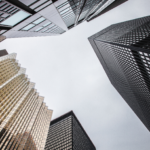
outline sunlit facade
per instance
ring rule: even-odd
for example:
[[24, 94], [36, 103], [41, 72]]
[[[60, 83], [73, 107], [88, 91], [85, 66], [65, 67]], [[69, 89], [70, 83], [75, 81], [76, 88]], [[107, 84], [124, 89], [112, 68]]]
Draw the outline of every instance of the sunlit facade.
[[89, 40], [103, 67], [106, 73], [112, 84], [124, 99], [131, 108], [144, 124], [150, 132], [150, 16], [140, 18], [112, 25], [90, 37]]
[[73, 112], [74, 111], [71, 111], [51, 121], [49, 130], [45, 147], [45, 150], [96, 150], [96, 149], [92, 142], [85, 131], [80, 123]]
[[20, 67], [20, 66], [16, 60], [16, 54], [9, 54], [4, 50], [0, 52], [0, 149], [3, 150], [43, 150], [44, 148], [51, 119], [52, 114], [52, 110], [49, 110], [43, 101], [45, 99], [39, 95], [35, 88], [34, 89], [35, 84], [29, 81], [29, 80], [25, 74], [25, 69]]
[[0, 35], [4, 37], [0, 39], [1, 40], [7, 38], [29, 37], [44, 36], [50, 36], [59, 35], [63, 33], [81, 23], [86, 20], [86, 21], [90, 21], [100, 15], [127, 1], [128, 0], [39, 0], [5, 0], [1, 0], [0, 3]]

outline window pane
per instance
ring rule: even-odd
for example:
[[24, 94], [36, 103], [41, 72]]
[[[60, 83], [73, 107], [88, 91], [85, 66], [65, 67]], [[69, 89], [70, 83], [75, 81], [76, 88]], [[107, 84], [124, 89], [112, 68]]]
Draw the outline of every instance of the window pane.
[[31, 15], [23, 11], [20, 11], [18, 12], [4, 21], [0, 24], [6, 25], [13, 26], [21, 21]]
[[38, 31], [42, 29], [44, 27], [39, 27], [39, 28], [34, 31]]
[[29, 24], [29, 25], [23, 28], [22, 30], [28, 31], [26, 30], [28, 30], [35, 26], [34, 24]]
[[52, 23], [50, 22], [47, 23], [43, 25], [44, 27], [49, 25], [50, 24]]
[[50, 28], [56, 25], [52, 24], [48, 27]]
[[49, 29], [47, 28], [46, 28], [41, 31], [44, 32]]
[[33, 22], [34, 24], [38, 24], [47, 19], [44, 18], [42, 17]]
[[64, 14], [66, 12], [70, 10], [70, 8], [68, 8], [60, 12], [60, 14]]

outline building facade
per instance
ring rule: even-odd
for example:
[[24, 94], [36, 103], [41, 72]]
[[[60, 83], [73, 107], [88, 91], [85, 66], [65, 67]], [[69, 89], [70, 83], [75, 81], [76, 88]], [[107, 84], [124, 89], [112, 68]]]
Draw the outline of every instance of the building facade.
[[43, 150], [45, 145], [46, 140], [50, 122], [52, 114], [52, 110], [49, 110], [45, 103], [43, 101], [44, 98], [39, 95], [35, 88], [34, 89], [35, 84], [29, 81], [29, 80], [25, 74], [25, 69], [20, 67], [20, 66], [16, 60], [16, 54], [8, 54], [6, 50], [2, 50], [0, 53], [0, 149], [3, 150], [39, 150]]
[[150, 16], [141, 18], [137, 19], [116, 24], [110, 26], [90, 37], [89, 36], [89, 40], [93, 48], [103, 67], [109, 79], [112, 84], [124, 99], [131, 108], [144, 124], [150, 132]]
[[123, 3], [127, 1], [128, 0], [1, 0], [0, 3], [0, 33], [1, 37], [0, 39], [1, 41], [5, 39], [6, 38], [29, 37], [44, 36], [59, 35], [81, 23], [86, 20], [86, 21], [90, 21], [95, 18]]
[[97, 150], [88, 136], [80, 123], [73, 112], [74, 111], [71, 111], [51, 121], [49, 130], [45, 147], [45, 150], [66, 150]]

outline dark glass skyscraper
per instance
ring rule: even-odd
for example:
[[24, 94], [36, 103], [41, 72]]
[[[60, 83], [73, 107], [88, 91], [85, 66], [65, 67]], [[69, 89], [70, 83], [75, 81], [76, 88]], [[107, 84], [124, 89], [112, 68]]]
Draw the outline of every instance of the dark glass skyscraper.
[[140, 119], [148, 129], [150, 132], [150, 16], [141, 18], [137, 19], [116, 24], [112, 25], [90, 37], [89, 36], [89, 40], [103, 67], [108, 77], [113, 85]]
[[57, 118], [50, 123], [50, 126], [48, 134], [46, 143], [45, 150], [66, 150], [97, 150], [88, 136], [80, 123], [73, 112], [74, 111], [71, 111]]
[[102, 14], [123, 3], [128, 0], [39, 0], [0, 0], [0, 41], [4, 40], [6, 38], [28, 37], [45, 36], [57, 35], [61, 34], [75, 26], [86, 20], [89, 21]]

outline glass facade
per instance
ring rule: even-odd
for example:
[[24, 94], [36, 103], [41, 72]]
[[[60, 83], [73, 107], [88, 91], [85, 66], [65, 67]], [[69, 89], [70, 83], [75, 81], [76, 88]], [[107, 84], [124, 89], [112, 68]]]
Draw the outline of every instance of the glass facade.
[[72, 111], [52, 121], [50, 125], [49, 130], [45, 147], [45, 150], [66, 150], [96, 150], [96, 149], [92, 142], [84, 130], [80, 123], [77, 119], [73, 112]]
[[150, 36], [150, 16], [141, 18], [112, 25], [89, 38], [90, 41], [99, 59], [111, 82], [116, 89], [121, 95], [144, 124], [150, 132], [150, 101], [149, 103], [150, 95], [150, 53], [149, 48], [150, 50], [150, 44], [149, 40]]
[[1, 0], [0, 3], [0, 17], [1, 15], [0, 24], [0, 41], [4, 40], [6, 38], [29, 37], [59, 35], [81, 23], [86, 20], [86, 21], [90, 21], [100, 15], [114, 8], [127, 1], [128, 0], [58, 0], [60, 1], [54, 0], [16, 0]]
[[61, 4], [57, 7], [57, 9], [59, 12], [67, 27], [70, 28], [72, 26], [74, 26], [76, 17], [76, 14], [77, 8], [79, 4], [79, 2], [75, 2], [72, 0], [67, 0]]
[[0, 57], [0, 149], [5, 150], [9, 150], [13, 149], [18, 150], [43, 150], [44, 148], [48, 130], [52, 114], [52, 111], [48, 109], [43, 100], [44, 98], [40, 96], [34, 88], [35, 84], [29, 81], [25, 74], [25, 69], [20, 67], [16, 59], [16, 54], [5, 55]]
[[67, 1], [62, 1], [62, 2], [58, 7], [57, 5], [57, 10], [58, 10], [61, 16], [68, 28], [73, 28], [71, 27], [75, 26], [83, 21], [92, 19], [96, 16], [100, 14], [104, 9], [108, 7], [113, 3], [115, 2], [116, 4], [112, 7], [114, 7], [126, 1], [128, 0], [124, 0], [120, 3], [120, 1], [118, 0], [65, 0]]

